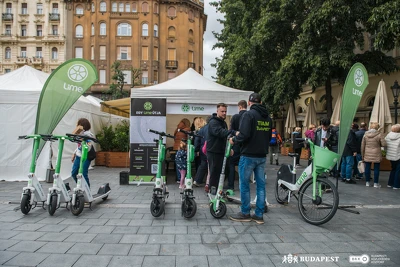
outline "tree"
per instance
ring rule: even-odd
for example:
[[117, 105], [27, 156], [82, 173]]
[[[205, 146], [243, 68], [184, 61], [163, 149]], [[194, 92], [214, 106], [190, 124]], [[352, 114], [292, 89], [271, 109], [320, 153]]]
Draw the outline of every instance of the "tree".
[[[113, 74], [111, 78], [115, 83], [114, 82], [110, 85], [110, 89], [106, 92], [111, 95], [111, 99], [117, 99], [124, 98], [129, 96], [129, 92], [123, 89], [125, 84], [127, 83], [126, 79], [126, 75], [121, 68], [121, 62], [119, 61], [115, 61], [111, 67], [111, 72], [112, 70]], [[130, 84], [134, 86], [142, 84], [140, 82], [141, 69], [131, 67], [130, 69], [131, 73], [131, 79]]]

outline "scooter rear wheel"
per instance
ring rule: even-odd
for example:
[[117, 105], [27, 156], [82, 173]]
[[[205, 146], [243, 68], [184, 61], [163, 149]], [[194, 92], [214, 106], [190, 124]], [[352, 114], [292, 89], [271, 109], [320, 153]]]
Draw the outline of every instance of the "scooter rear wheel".
[[165, 207], [165, 203], [162, 198], [158, 197], [153, 197], [153, 199], [151, 203], [150, 209], [152, 216], [157, 217], [161, 216], [164, 212]]
[[227, 211], [226, 204], [224, 202], [220, 201], [218, 209], [214, 211], [213, 204], [214, 203], [210, 203], [210, 212], [213, 217], [219, 219], [225, 216]]
[[50, 197], [50, 202], [48, 207], [48, 211], [51, 216], [54, 215], [55, 212], [57, 207], [57, 201], [58, 195], [54, 193]]
[[276, 201], [280, 204], [287, 204], [288, 202], [288, 196], [290, 192], [289, 190], [282, 187], [282, 184], [280, 187], [278, 183], [278, 177], [276, 180], [275, 191], [275, 195]]
[[181, 210], [184, 218], [189, 219], [193, 217], [196, 213], [197, 209], [197, 205], [194, 199], [190, 198], [185, 198], [182, 202]]
[[84, 205], [84, 196], [82, 195], [78, 195], [76, 196], [75, 205], [71, 205], [71, 211], [73, 215], [77, 216], [83, 211]]
[[28, 214], [31, 209], [30, 198], [30, 193], [25, 193], [27, 194], [24, 194], [21, 200], [21, 206], [20, 204], [21, 210], [21, 212], [26, 215], [27, 214]]

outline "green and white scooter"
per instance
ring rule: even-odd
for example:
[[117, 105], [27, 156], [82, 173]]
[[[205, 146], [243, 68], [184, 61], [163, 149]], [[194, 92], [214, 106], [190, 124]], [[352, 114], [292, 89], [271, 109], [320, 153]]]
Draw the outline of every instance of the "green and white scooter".
[[55, 211], [60, 207], [61, 203], [65, 203], [67, 205], [64, 207], [68, 209], [68, 204], [71, 200], [71, 196], [69, 194], [70, 188], [68, 183], [65, 184], [62, 179], [60, 173], [61, 164], [62, 160], [62, 156], [64, 145], [65, 140], [72, 140], [67, 136], [58, 136], [54, 135], [47, 138], [46, 141], [54, 141], [59, 140], [57, 161], [56, 164], [55, 173], [53, 176], [53, 185], [48, 189], [47, 200], [47, 204], [48, 208], [47, 209], [50, 215], [54, 215]]
[[37, 206], [38, 202], [42, 202], [41, 208], [45, 209], [44, 204], [46, 200], [46, 196], [42, 187], [35, 174], [38, 148], [40, 143], [40, 139], [49, 137], [49, 135], [44, 135], [35, 134], [31, 135], [18, 136], [18, 139], [28, 139], [33, 138], [34, 142], [31, 161], [29, 174], [28, 175], [28, 183], [26, 187], [23, 187], [23, 192], [21, 196], [21, 200], [20, 207], [22, 213], [26, 215], [29, 211]]
[[150, 129], [148, 129], [148, 133], [149, 132], [159, 135], [159, 138], [154, 140], [158, 145], [157, 169], [155, 180], [155, 185], [153, 190], [152, 201], [150, 207], [150, 209], [152, 216], [157, 217], [161, 216], [165, 210], [165, 201], [167, 197], [168, 199], [169, 194], [168, 189], [166, 185], [166, 181], [165, 177], [166, 176], [162, 177], [162, 164], [164, 160], [165, 156], [165, 146], [163, 140], [163, 136], [175, 139], [174, 136], [165, 133]]
[[193, 181], [191, 169], [191, 165], [194, 160], [195, 156], [193, 141], [193, 137], [202, 137], [197, 135], [193, 132], [187, 131], [180, 129], [177, 130], [188, 135], [187, 148], [187, 169], [185, 179], [185, 189], [181, 192], [182, 196], [181, 199], [182, 203], [181, 208], [181, 213], [183, 217], [188, 219], [193, 217], [196, 213], [197, 209], [197, 205], [194, 199], [193, 192]]
[[88, 136], [71, 134], [66, 134], [70, 141], [82, 144], [82, 155], [80, 161], [80, 166], [79, 171], [77, 177], [77, 184], [73, 191], [71, 201], [71, 211], [73, 215], [78, 216], [83, 210], [85, 202], [89, 203], [89, 207], [91, 210], [91, 204], [95, 201], [99, 199], [106, 200], [110, 194], [111, 190], [109, 183], [102, 184], [98, 190], [97, 194], [92, 195], [89, 187], [86, 181], [83, 176], [83, 165], [87, 158], [88, 154], [88, 141], [98, 142], [97, 139]]

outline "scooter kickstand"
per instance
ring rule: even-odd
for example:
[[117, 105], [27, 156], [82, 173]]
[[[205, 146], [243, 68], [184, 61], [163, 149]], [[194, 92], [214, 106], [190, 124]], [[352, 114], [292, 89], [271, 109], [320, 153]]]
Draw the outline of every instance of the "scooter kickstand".
[[68, 203], [70, 202], [66, 202], [66, 204], [65, 208], [69, 211], [71, 210], [68, 208]]
[[88, 208], [92, 211], [94, 210], [91, 208], [92, 202], [91, 203], [90, 201], [89, 206]]

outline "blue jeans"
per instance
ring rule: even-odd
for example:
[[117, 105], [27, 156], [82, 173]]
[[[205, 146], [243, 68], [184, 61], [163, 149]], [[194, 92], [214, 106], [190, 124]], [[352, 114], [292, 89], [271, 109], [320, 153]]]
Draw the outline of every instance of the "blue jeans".
[[341, 175], [342, 179], [346, 179], [348, 180], [352, 178], [352, 173], [354, 162], [354, 158], [351, 154], [351, 156], [344, 156], [342, 157], [341, 168]]
[[398, 161], [391, 161], [391, 167], [392, 167], [389, 178], [388, 185], [389, 185], [395, 188], [400, 188], [400, 160], [396, 160]]
[[256, 183], [256, 193], [257, 197], [256, 204], [255, 215], [262, 218], [264, 211], [266, 194], [265, 185], [266, 185], [264, 173], [264, 169], [266, 158], [258, 158], [243, 156], [241, 156], [239, 162], [239, 183], [240, 189], [241, 203], [241, 212], [244, 214], [250, 214], [251, 207], [250, 204], [250, 177], [254, 171], [254, 175]]
[[[72, 167], [71, 175], [75, 182], [77, 182], [77, 175], [79, 171], [81, 157], [76, 156]], [[88, 171], [90, 164], [91, 161], [87, 160], [83, 163], [83, 173], [82, 173], [85, 180], [89, 187], [90, 189], [90, 184], [88, 175]]]
[[[371, 162], [365, 162], [365, 176], [366, 182], [369, 182], [371, 178]], [[374, 183], [378, 183], [379, 182], [380, 164], [381, 163], [374, 163]]]

